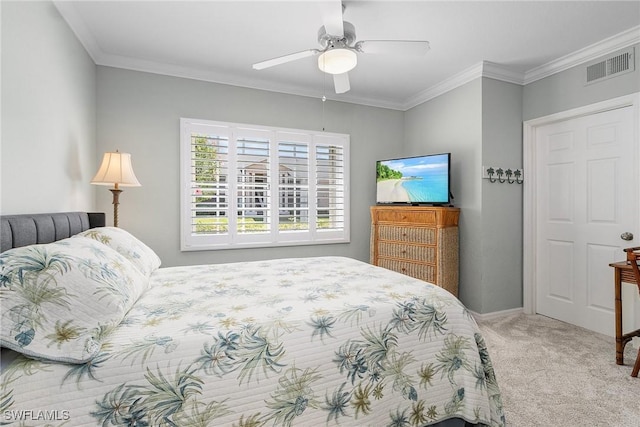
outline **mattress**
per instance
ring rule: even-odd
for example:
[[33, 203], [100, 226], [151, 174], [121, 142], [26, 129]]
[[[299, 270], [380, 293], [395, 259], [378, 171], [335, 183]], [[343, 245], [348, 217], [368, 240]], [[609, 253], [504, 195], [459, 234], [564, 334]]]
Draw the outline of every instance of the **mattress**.
[[77, 363], [36, 359], [20, 355], [3, 369], [0, 399], [0, 425], [27, 425], [103, 426], [116, 425], [155, 426], [425, 426], [452, 419], [488, 426], [505, 426], [500, 392], [485, 342], [472, 316], [459, 300], [441, 288], [407, 276], [345, 257], [317, 257], [164, 268], [156, 269], [150, 276], [149, 285], [116, 328], [107, 335], [96, 355], [86, 362]]

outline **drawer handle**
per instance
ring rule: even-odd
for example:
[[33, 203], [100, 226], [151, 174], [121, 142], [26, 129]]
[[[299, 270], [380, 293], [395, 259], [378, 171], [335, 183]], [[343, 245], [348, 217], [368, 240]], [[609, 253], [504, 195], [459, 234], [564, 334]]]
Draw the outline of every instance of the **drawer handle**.
[[408, 235], [405, 233], [403, 233], [402, 236], [405, 237]]
[[406, 254], [408, 252], [406, 250], [402, 250], [401, 252], [402, 254]]

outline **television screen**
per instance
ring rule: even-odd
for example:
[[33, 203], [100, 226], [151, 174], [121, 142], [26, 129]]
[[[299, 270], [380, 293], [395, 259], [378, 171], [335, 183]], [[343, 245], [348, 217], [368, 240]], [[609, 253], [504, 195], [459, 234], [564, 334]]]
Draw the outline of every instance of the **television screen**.
[[376, 199], [378, 204], [450, 204], [450, 153], [438, 154], [376, 161], [377, 186]]

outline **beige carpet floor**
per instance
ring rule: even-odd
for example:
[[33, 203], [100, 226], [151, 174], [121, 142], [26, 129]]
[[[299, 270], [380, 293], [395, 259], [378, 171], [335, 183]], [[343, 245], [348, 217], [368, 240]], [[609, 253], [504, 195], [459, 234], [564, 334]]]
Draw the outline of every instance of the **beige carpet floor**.
[[640, 378], [631, 378], [630, 373], [638, 351], [628, 343], [625, 350], [625, 366], [615, 365], [615, 339], [539, 315], [515, 314], [478, 322], [486, 340], [502, 392], [507, 424], [514, 427], [554, 426], [571, 427], [595, 426], [612, 427], [640, 427]]

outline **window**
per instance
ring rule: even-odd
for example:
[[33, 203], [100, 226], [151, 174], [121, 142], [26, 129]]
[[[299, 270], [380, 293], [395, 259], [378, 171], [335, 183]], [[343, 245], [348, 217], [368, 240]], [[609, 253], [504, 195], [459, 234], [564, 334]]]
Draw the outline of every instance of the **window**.
[[201, 250], [349, 242], [349, 135], [189, 119], [181, 119], [181, 250]]

